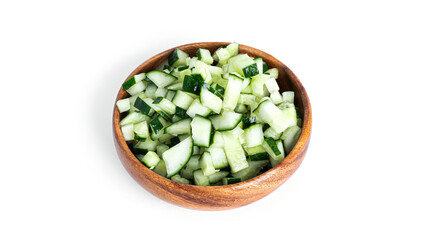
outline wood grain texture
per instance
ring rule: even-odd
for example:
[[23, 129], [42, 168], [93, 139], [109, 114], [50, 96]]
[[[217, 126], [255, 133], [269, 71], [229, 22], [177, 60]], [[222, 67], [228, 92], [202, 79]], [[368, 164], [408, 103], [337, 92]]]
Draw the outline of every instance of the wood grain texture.
[[[300, 137], [295, 147], [280, 164], [266, 172], [252, 179], [240, 183], [223, 186], [197, 186], [184, 184], [172, 181], [157, 174], [142, 164], [133, 154], [124, 140], [120, 127], [120, 115], [116, 105], [116, 101], [129, 96], [125, 91], [119, 90], [115, 103], [112, 123], [115, 147], [122, 163], [131, 176], [144, 188], [165, 201], [184, 207], [202, 210], [219, 210], [235, 208], [249, 204], [262, 198], [276, 189], [292, 175], [300, 165], [304, 158], [310, 141], [312, 120], [310, 103], [306, 91], [296, 76], [288, 67], [272, 56], [260, 50], [244, 45], [240, 45], [240, 53], [246, 53], [253, 57], [262, 56], [269, 68], [276, 67], [279, 71], [278, 83], [282, 91], [293, 90], [295, 94], [295, 106], [299, 107], [303, 121], [303, 129]], [[151, 58], [140, 65], [128, 76], [126, 80], [137, 74], [155, 69], [162, 63], [175, 48], [171, 48]], [[230, 42], [202, 42], [183, 45], [177, 47], [193, 56], [199, 48], [209, 49], [213, 53], [218, 47], [226, 45]]]

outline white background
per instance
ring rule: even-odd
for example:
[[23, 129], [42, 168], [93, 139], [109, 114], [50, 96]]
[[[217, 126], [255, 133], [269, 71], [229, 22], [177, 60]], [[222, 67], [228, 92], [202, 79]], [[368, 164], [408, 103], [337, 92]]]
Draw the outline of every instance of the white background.
[[[298, 2], [260, 1], [1, 1], [0, 6], [0, 58], [1, 100], [0, 225], [0, 239], [326, 239], [440, 239], [440, 87], [440, 13], [435, 1], [304, 1]], [[279, 189], [260, 201], [238, 209], [218, 212], [204, 212], [180, 208], [158, 199], [140, 187], [128, 174], [120, 163], [113, 146], [111, 127], [112, 110], [117, 91], [128, 74], [141, 63], [161, 51], [183, 44], [202, 41], [235, 41], [266, 51], [281, 60], [295, 72], [305, 86], [311, 100], [313, 115], [312, 139], [306, 158], [296, 173]]]

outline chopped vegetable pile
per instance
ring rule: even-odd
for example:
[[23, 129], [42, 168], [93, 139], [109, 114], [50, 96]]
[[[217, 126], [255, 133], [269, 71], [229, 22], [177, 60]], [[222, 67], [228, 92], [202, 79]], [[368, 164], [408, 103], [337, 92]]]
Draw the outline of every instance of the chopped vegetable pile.
[[198, 49], [196, 57], [191, 57], [186, 52], [176, 49], [169, 55], [168, 60], [156, 70], [136, 75], [124, 82], [122, 88], [132, 96], [117, 101], [118, 110], [124, 116], [120, 122], [122, 134], [135, 155], [144, 164], [158, 174], [177, 182], [204, 186], [232, 184], [250, 179], [279, 164], [294, 147], [301, 133], [301, 120], [298, 109], [294, 105], [294, 91], [286, 91], [280, 94], [277, 82], [278, 69], [268, 67], [261, 57], [253, 58], [247, 55], [239, 53], [239, 44], [233, 43], [216, 50], [212, 56], [208, 49]]

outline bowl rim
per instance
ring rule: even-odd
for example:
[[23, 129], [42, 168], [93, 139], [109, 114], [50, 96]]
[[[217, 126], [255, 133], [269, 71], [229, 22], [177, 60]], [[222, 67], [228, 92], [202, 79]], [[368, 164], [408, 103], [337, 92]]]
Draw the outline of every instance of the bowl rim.
[[[269, 178], [279, 170], [279, 169], [284, 168], [291, 164], [296, 160], [295, 156], [300, 154], [307, 149], [311, 134], [312, 118], [310, 101], [304, 87], [295, 74], [283, 63], [271, 55], [258, 49], [242, 44], [240, 44], [240, 49], [250, 49], [256, 52], [264, 58], [269, 56], [273, 62], [277, 62], [283, 69], [288, 77], [292, 79], [298, 87], [299, 91], [295, 91], [295, 95], [299, 94], [302, 101], [303, 107], [302, 131], [298, 140], [295, 146], [292, 150], [278, 165], [255, 177], [242, 182], [232, 184], [216, 186], [202, 186], [180, 183], [159, 175], [140, 162], [128, 146], [123, 137], [119, 122], [119, 118], [115, 118], [120, 114], [116, 104], [124, 92], [122, 89], [122, 82], [114, 104], [113, 111], [112, 124], [115, 143], [119, 145], [129, 161], [133, 164], [139, 166], [144, 176], [152, 177], [156, 180], [188, 190], [198, 191], [202, 189], [213, 189], [217, 190], [226, 189], [230, 189], [235, 190], [248, 187], [249, 186]], [[124, 82], [139, 72], [146, 64], [159, 58], [177, 48], [183, 48], [195, 45], [215, 44], [222, 46], [230, 44], [232, 42], [194, 42], [173, 47], [157, 54], [143, 62], [130, 73]]]

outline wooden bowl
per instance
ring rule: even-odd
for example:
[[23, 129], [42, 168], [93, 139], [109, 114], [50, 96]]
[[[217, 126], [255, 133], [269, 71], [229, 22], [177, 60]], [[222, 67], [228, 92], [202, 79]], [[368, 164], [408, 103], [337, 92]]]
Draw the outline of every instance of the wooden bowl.
[[[253, 57], [261, 56], [270, 68], [276, 67], [279, 71], [278, 83], [282, 91], [291, 90], [295, 91], [295, 106], [299, 107], [303, 123], [301, 135], [295, 147], [280, 164], [258, 176], [246, 181], [234, 184], [222, 186], [200, 186], [184, 184], [172, 181], [155, 173], [140, 162], [131, 151], [124, 140], [120, 127], [120, 114], [115, 103], [113, 114], [113, 130], [115, 147], [122, 163], [131, 176], [144, 188], [165, 201], [184, 207], [202, 210], [219, 210], [236, 208], [259, 200], [273, 191], [286, 181], [298, 168], [305, 156], [310, 139], [312, 119], [310, 102], [303, 86], [293, 72], [281, 62], [272, 56], [260, 50], [244, 45], [240, 45], [239, 51]], [[137, 74], [155, 69], [161, 64], [176, 47], [173, 47], [147, 60], [134, 70], [127, 78], [128, 79]], [[226, 46], [229, 42], [202, 42], [183, 45], [177, 47], [193, 56], [199, 48], [209, 49], [212, 53], [221, 46]], [[116, 100], [128, 97], [128, 93], [124, 92], [121, 87], [118, 93]]]

